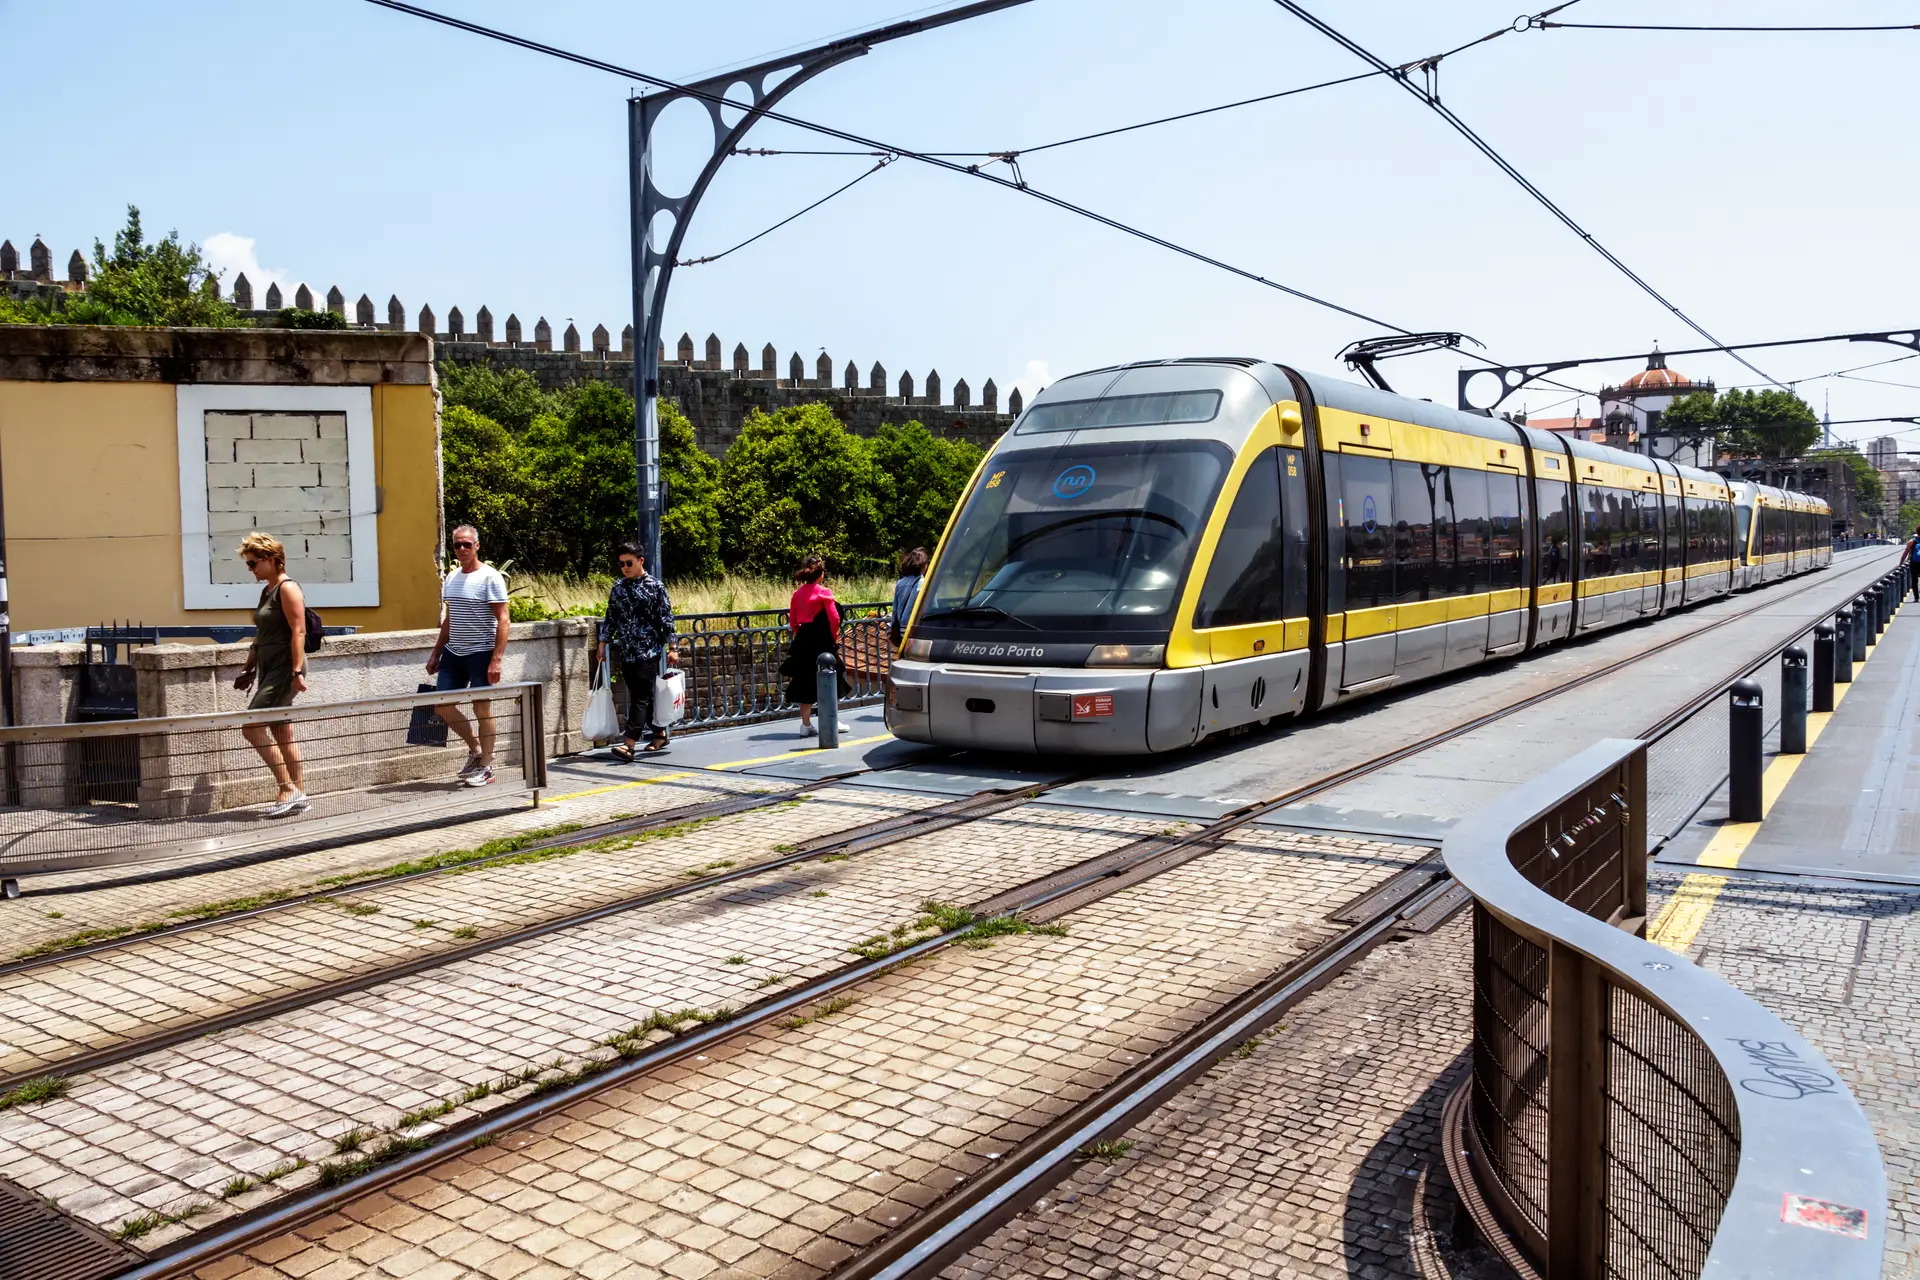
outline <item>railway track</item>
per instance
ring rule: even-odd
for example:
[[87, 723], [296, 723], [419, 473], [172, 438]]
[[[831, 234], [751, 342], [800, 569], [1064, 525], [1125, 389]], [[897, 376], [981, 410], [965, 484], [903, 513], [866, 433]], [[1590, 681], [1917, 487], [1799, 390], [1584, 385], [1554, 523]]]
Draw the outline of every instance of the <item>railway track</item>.
[[[473, 1143], [483, 1143], [618, 1084], [713, 1050], [733, 1036], [827, 1000], [896, 966], [962, 941], [982, 924], [1005, 919], [1041, 919], [1088, 903], [1217, 848], [1238, 829], [1285, 806], [1318, 795], [1625, 669], [1645, 655], [1631, 655], [1413, 742], [1222, 816], [1185, 835], [1148, 837], [980, 903], [969, 922], [875, 960], [850, 965], [751, 1006], [724, 1024], [709, 1026], [620, 1061], [568, 1086], [447, 1127], [432, 1137], [431, 1143], [331, 1189], [299, 1192], [183, 1242], [124, 1274], [142, 1279], [181, 1275], [250, 1243], [310, 1221], [343, 1202], [415, 1175]], [[844, 1274], [850, 1276], [927, 1274], [929, 1231], [947, 1231], [944, 1258], [988, 1221], [1013, 1211], [1075, 1158], [1091, 1122], [1117, 1133], [1246, 1035], [1245, 1026], [1271, 1019], [1403, 927], [1434, 928], [1460, 906], [1436, 864], [1417, 865], [1352, 907], [1353, 926], [1215, 1014], [1073, 1113], [1075, 1125], [1047, 1129], [1057, 1143], [1031, 1142], [995, 1173], [946, 1200]], [[1058, 782], [1013, 793], [977, 795], [903, 820], [896, 830], [920, 835], [912, 818], [957, 825], [1027, 802]], [[1829, 584], [1816, 582], [1787, 593], [1777, 593], [1673, 639], [1681, 643], [1747, 618], [1759, 609]], [[1668, 712], [1654, 728], [1708, 705], [1733, 681], [1758, 665], [1748, 661], [1709, 691]], [[837, 847], [879, 847], [910, 835], [865, 831], [836, 836]], [[819, 846], [785, 856], [780, 866], [833, 851]], [[728, 875], [731, 880], [772, 869], [768, 863]], [[872, 1271], [906, 1261], [910, 1271]], [[1797, 626], [1782, 644], [1805, 632]]]

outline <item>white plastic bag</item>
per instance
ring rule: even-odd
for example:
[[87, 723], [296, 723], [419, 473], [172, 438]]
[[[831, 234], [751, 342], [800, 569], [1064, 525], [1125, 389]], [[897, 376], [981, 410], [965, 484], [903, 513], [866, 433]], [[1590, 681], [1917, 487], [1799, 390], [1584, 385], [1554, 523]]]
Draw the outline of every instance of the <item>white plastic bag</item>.
[[622, 729], [611, 692], [608, 665], [604, 660], [599, 667], [597, 681], [590, 694], [583, 717], [582, 734], [589, 742], [600, 743], [620, 736]]
[[685, 701], [685, 674], [681, 669], [666, 669], [656, 680], [654, 690], [653, 724], [660, 728], [665, 728], [680, 721], [684, 717]]

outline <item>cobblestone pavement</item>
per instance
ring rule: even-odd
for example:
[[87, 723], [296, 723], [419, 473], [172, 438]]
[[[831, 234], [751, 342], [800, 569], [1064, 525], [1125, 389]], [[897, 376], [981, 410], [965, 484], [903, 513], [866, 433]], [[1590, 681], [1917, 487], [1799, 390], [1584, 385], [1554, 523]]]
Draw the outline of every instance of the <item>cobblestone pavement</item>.
[[484, 937], [665, 886], [716, 861], [744, 861], [769, 855], [776, 843], [828, 834], [938, 803], [938, 798], [840, 787], [793, 803], [712, 820], [685, 832], [643, 835], [556, 858], [491, 864], [292, 906], [258, 917], [239, 919], [0, 977], [0, 1070], [23, 1073], [55, 1065], [61, 1057], [238, 1006], [255, 1003]]
[[[655, 905], [435, 969], [78, 1077], [62, 1099], [0, 1112], [0, 1174], [60, 1201], [63, 1209], [108, 1227], [141, 1210], [175, 1211], [197, 1197], [210, 1203], [233, 1177], [254, 1177], [297, 1159], [322, 1160], [342, 1133], [366, 1130], [368, 1146], [406, 1115], [464, 1095], [468, 1089], [535, 1066], [575, 1067], [604, 1041], [665, 1010], [733, 1008], [851, 961], [850, 946], [915, 918], [925, 900], [967, 903], [1119, 846], [1165, 824], [1028, 806], [1006, 817], [939, 832], [839, 863], [800, 866], [783, 875]], [[676, 861], [701, 863], [766, 847], [784, 817], [786, 835], [849, 826], [844, 794], [777, 815], [759, 814], [678, 837]]]
[[1280, 1025], [1227, 1058], [1125, 1136], [1132, 1145], [1110, 1162], [1090, 1158], [1037, 1204], [942, 1273], [946, 1280], [982, 1280], [986, 1277], [1178, 1277], [1444, 1280], [1495, 1280], [1513, 1274], [1483, 1248], [1455, 1243], [1453, 1198], [1440, 1153], [1437, 1125], [1445, 1098], [1464, 1077], [1470, 1033], [1470, 921], [1464, 913], [1436, 934], [1382, 946], [1290, 1012]]
[[619, 817], [638, 816], [749, 792], [779, 790], [788, 785], [767, 779], [715, 772], [680, 777], [663, 772], [607, 789], [587, 788], [588, 793], [454, 825], [359, 841], [327, 849], [197, 872], [174, 866], [106, 868], [68, 875], [35, 877], [26, 882], [28, 896], [0, 905], [0, 921], [5, 921], [5, 955], [12, 956], [81, 931], [139, 925], [196, 907], [268, 893], [306, 891], [324, 877], [369, 875], [401, 861], [478, 846], [492, 840], [567, 823], [598, 823]]
[[818, 1276], [894, 1225], [1247, 985], [1336, 931], [1324, 913], [1425, 852], [1408, 846], [1332, 843], [1262, 831], [1067, 916], [1067, 935], [1002, 937], [988, 949], [952, 948], [867, 983], [851, 1006], [802, 1025], [751, 1030], [708, 1057], [626, 1083], [288, 1235], [199, 1273], [203, 1276], [590, 1277]]
[[[1871, 1120], [1879, 1139], [1890, 1192], [1884, 1276], [1920, 1277], [1920, 1124], [1913, 1105], [1920, 1091], [1920, 1005], [1920, 894], [1807, 887], [1783, 881], [1732, 877], [1719, 894], [1688, 954], [1763, 1004], [1807, 1038], [1840, 1073]], [[1683, 877], [1659, 871], [1649, 877], [1650, 900], [1664, 901]]]

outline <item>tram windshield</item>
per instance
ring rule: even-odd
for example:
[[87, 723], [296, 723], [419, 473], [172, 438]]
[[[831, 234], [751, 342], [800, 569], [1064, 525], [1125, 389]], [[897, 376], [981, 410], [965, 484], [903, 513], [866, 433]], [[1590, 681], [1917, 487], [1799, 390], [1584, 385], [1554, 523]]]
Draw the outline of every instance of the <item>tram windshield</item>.
[[919, 623], [1008, 631], [1035, 629], [1080, 631], [1161, 629], [1169, 625], [1199, 535], [1232, 460], [1223, 444], [1186, 440], [1068, 446], [1002, 454], [992, 459], [962, 511], [935, 572]]

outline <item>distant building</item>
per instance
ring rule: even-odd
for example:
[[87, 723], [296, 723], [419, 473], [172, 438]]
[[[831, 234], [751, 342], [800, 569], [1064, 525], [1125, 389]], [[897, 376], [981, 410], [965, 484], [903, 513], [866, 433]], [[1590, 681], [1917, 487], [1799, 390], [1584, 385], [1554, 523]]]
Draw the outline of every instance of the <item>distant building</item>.
[[1866, 451], [1869, 460], [1876, 470], [1885, 472], [1894, 469], [1899, 453], [1899, 445], [1897, 440], [1890, 436], [1883, 436], [1870, 442]]
[[1693, 443], [1663, 433], [1659, 423], [1675, 399], [1698, 392], [1714, 393], [1715, 387], [1711, 380], [1695, 380], [1667, 366], [1666, 357], [1656, 346], [1648, 358], [1647, 368], [1617, 386], [1601, 388], [1600, 419], [1606, 432], [1605, 443], [1691, 466], [1712, 469], [1716, 459], [1712, 441]]
[[1548, 431], [1586, 442], [1609, 444], [1605, 423], [1599, 418], [1576, 414], [1572, 416], [1551, 418], [1529, 416], [1525, 421], [1526, 426]]

